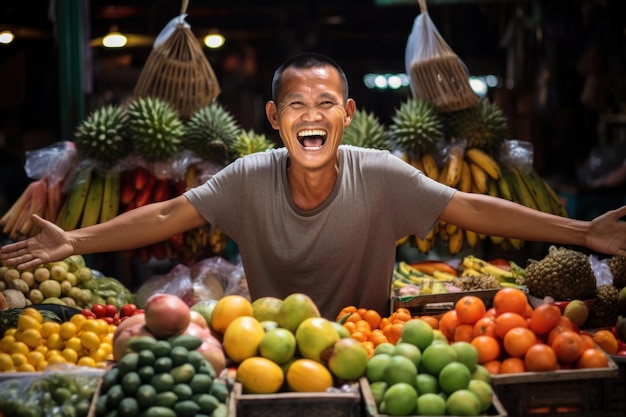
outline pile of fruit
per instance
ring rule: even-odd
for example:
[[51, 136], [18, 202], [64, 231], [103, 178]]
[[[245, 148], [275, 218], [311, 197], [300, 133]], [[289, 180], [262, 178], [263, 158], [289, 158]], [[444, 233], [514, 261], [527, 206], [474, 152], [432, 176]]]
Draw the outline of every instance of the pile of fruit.
[[0, 269], [0, 311], [10, 308], [22, 308], [33, 305], [42, 304], [55, 304], [78, 308], [89, 308], [96, 303], [113, 305], [118, 309], [122, 306], [133, 302], [133, 296], [129, 289], [116, 279], [111, 277], [95, 277], [92, 269], [86, 266], [84, 258], [79, 255], [74, 255], [62, 261], [47, 263], [33, 269], [21, 270], [1, 264]]
[[210, 313], [210, 326], [222, 341], [225, 354], [232, 365], [228, 374], [241, 384], [244, 393], [274, 393], [287, 391], [302, 392], [325, 392], [334, 387], [338, 388], [345, 384], [354, 383], [363, 375], [368, 358], [368, 352], [356, 339], [350, 338], [348, 332], [338, 323], [321, 317], [316, 306], [307, 295], [296, 293], [282, 299], [267, 296], [252, 303], [240, 295], [228, 295], [217, 301]]

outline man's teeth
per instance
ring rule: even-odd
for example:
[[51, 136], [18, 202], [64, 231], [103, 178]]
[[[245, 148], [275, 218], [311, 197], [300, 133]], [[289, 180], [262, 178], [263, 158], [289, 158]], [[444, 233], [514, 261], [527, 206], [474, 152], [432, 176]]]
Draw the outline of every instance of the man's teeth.
[[306, 150], [319, 150], [324, 145], [326, 133], [322, 130], [315, 129], [311, 130], [306, 130], [299, 133], [298, 136], [300, 141]]

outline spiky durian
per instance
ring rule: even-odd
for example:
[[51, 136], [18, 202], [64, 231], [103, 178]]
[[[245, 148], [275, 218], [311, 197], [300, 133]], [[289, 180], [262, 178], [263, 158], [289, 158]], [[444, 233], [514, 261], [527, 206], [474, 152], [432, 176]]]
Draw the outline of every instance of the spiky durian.
[[159, 98], [142, 97], [134, 100], [128, 106], [128, 122], [130, 135], [134, 149], [141, 156], [150, 161], [159, 161], [167, 159], [180, 151], [185, 130], [184, 125], [179, 115], [169, 103]]
[[610, 327], [615, 325], [619, 314], [618, 303], [619, 290], [614, 286], [610, 284], [602, 284], [597, 287], [594, 301], [589, 311], [589, 316], [585, 324], [586, 325], [591, 328]]
[[561, 247], [550, 246], [548, 253], [543, 259], [536, 261], [531, 259], [526, 269], [526, 283], [529, 293], [535, 297], [542, 298], [549, 296], [556, 300], [589, 299], [594, 297], [596, 290], [596, 279], [587, 255], [578, 251]]
[[259, 134], [251, 130], [244, 131], [243, 129], [236, 137], [231, 146], [231, 155], [235, 158], [254, 153], [261, 152], [274, 148], [276, 146], [272, 141], [268, 140], [265, 134]]
[[508, 132], [508, 122], [502, 111], [496, 104], [491, 102], [487, 99], [483, 99], [478, 106], [450, 113], [447, 115], [449, 134], [456, 139], [466, 140], [468, 148], [474, 147], [482, 149], [493, 155], [498, 153], [501, 146], [505, 139]]
[[622, 256], [614, 255], [608, 260], [608, 264], [611, 272], [613, 276], [613, 285], [620, 289], [626, 286], [626, 257]]
[[389, 127], [388, 134], [389, 141], [399, 150], [403, 151], [409, 156], [419, 157], [424, 153], [436, 153], [438, 144], [443, 138], [443, 126], [441, 118], [432, 104], [418, 98], [410, 98], [403, 102], [392, 117], [392, 122]]
[[342, 141], [343, 144], [367, 148], [387, 150], [392, 150], [392, 147], [386, 135], [384, 126], [380, 123], [379, 118], [372, 113], [365, 110], [357, 109], [353, 115], [350, 125], [345, 129]]
[[87, 157], [100, 162], [107, 167], [111, 166], [131, 151], [131, 144], [129, 138], [127, 137], [128, 119], [125, 109], [120, 106], [107, 105], [95, 110], [78, 125], [74, 133], [75, 143], [78, 151]]
[[238, 135], [240, 134], [241, 128], [228, 110], [218, 102], [214, 101], [209, 105], [199, 109], [195, 112], [187, 122], [187, 129], [185, 137], [185, 144], [187, 148], [195, 152], [200, 156], [221, 163], [226, 163], [230, 159], [229, 152]]

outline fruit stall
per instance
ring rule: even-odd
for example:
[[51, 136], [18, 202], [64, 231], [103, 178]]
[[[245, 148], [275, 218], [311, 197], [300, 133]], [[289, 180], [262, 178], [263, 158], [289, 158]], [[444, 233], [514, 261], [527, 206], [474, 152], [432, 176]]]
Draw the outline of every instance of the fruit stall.
[[[79, 255], [24, 271], [0, 264], [0, 417], [76, 416], [217, 417], [287, 416], [370, 417], [401, 416], [525, 416], [537, 413], [562, 416], [624, 416], [626, 402], [626, 257], [601, 258], [570, 248], [551, 246], [536, 259], [524, 258], [524, 241], [481, 235], [440, 221], [424, 239], [409, 235], [397, 242], [398, 253], [409, 250], [425, 259], [411, 261], [398, 257], [390, 289], [389, 310], [386, 314], [361, 306], [345, 306], [333, 320], [321, 317], [316, 304], [304, 293], [250, 300], [243, 269], [223, 257], [229, 238], [222, 233], [199, 228], [123, 255], [143, 261], [168, 260], [172, 270], [140, 284], [126, 278], [107, 276]], [[102, 223], [120, 213], [173, 197], [199, 184], [239, 157], [275, 147], [264, 135], [242, 129], [219, 100], [219, 83], [185, 25], [179, 23], [168, 40], [152, 51], [130, 102], [97, 108], [77, 126], [72, 140], [28, 153], [26, 169], [33, 180], [15, 204], [0, 217], [1, 234], [8, 241], [22, 240], [38, 233], [29, 216], [36, 213], [66, 230]], [[413, 94], [399, 103], [391, 124], [384, 127], [374, 113], [358, 109], [342, 140], [348, 145], [391, 150], [431, 178], [462, 191], [493, 195], [562, 217], [569, 215], [553, 188], [533, 168], [533, 148], [528, 142], [507, 139], [507, 120], [497, 103], [476, 97], [467, 86], [432, 85], [432, 73], [448, 74], [457, 83], [468, 76], [461, 61], [440, 37], [426, 13], [419, 14], [415, 26], [438, 36], [437, 48], [406, 62]], [[188, 90], [203, 94], [171, 97], [166, 85], [193, 81]], [[497, 247], [511, 258], [485, 256], [484, 246]], [[185, 68], [184, 81], [171, 73], [174, 62]], [[421, 35], [415, 28], [406, 48], [418, 43]], [[192, 60], [175, 54], [186, 45]]]

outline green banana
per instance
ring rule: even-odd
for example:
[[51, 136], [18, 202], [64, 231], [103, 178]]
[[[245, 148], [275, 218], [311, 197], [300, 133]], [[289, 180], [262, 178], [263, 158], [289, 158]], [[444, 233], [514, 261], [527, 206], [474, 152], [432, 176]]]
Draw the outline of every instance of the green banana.
[[543, 182], [541, 178], [533, 168], [519, 172], [522, 179], [526, 184], [529, 191], [535, 202], [538, 209], [547, 213], [553, 213], [553, 205], [551, 203]]
[[104, 188], [99, 222], [102, 223], [111, 219], [117, 215], [119, 211], [121, 186], [121, 174], [117, 171], [111, 169], [106, 172], [104, 183]]
[[87, 198], [83, 210], [80, 225], [81, 228], [94, 225], [98, 223], [98, 221], [102, 205], [104, 186], [105, 179], [98, 173], [96, 172], [92, 174], [91, 181], [87, 195]]
[[85, 168], [77, 173], [73, 180], [71, 192], [64, 203], [57, 218], [57, 225], [65, 231], [75, 229], [79, 224], [80, 220], [85, 204], [90, 186], [93, 170], [92, 168]]
[[521, 204], [527, 207], [535, 209], [539, 209], [526, 183], [522, 177], [523, 174], [516, 168], [511, 167], [509, 171], [510, 177], [510, 183], [513, 187], [515, 192], [516, 201]]

